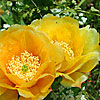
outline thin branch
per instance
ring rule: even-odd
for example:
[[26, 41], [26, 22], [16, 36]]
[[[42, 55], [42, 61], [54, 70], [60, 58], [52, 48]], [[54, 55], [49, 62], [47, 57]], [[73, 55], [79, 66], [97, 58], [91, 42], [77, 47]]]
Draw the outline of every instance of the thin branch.
[[[37, 9], [38, 7], [34, 1], [32, 0], [31, 1], [34, 5]], [[41, 18], [42, 18], [42, 14], [39, 12]], [[40, 10], [39, 9], [39, 11], [40, 11]]]

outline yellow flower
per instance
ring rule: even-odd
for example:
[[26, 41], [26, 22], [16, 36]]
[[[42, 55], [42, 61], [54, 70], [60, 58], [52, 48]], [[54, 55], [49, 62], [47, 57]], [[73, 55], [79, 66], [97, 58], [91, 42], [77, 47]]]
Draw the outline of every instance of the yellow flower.
[[[51, 44], [48, 38], [44, 34], [44, 33], [37, 31], [31, 27], [30, 26], [18, 25], [13, 25], [7, 30], [0, 33], [0, 100], [17, 100], [19, 93], [20, 97], [19, 100], [38, 100], [42, 99], [47, 96], [50, 91], [49, 90], [50, 87], [54, 80], [55, 76], [55, 64], [53, 61], [54, 58], [53, 58], [52, 54], [56, 53], [60, 50], [57, 50], [55, 46]], [[58, 61], [60, 60], [57, 57]]]
[[63, 77], [61, 84], [65, 86], [77, 86], [79, 87], [83, 81], [85, 81], [87, 78], [87, 73], [90, 71], [97, 65], [98, 61], [99, 54], [98, 50], [99, 44], [98, 46], [99, 40], [99, 34], [95, 29], [91, 28], [89, 28], [89, 26], [79, 29], [79, 26], [78, 21], [72, 18], [68, 17], [63, 17], [61, 18], [54, 16], [47, 14], [49, 15], [44, 16], [43, 19], [33, 21], [31, 25], [31, 26], [36, 28], [37, 30], [45, 32], [48, 36], [52, 44], [58, 45], [62, 48], [64, 55], [64, 59], [61, 64], [56, 70], [56, 77], [61, 76]]

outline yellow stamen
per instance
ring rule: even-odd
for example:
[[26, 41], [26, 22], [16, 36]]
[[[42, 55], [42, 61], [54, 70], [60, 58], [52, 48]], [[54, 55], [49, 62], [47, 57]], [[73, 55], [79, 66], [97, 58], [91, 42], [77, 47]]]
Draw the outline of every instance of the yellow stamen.
[[13, 56], [11, 60], [9, 60], [7, 66], [7, 70], [12, 74], [17, 76], [21, 79], [27, 81], [29, 81], [33, 79], [36, 74], [39, 67], [40, 67], [39, 58], [38, 56], [33, 56], [32, 53], [28, 53], [26, 50], [23, 54], [22, 52], [20, 56]]
[[73, 59], [74, 58], [74, 54], [73, 50], [68, 46], [70, 45], [65, 42], [61, 41], [59, 42], [55, 40], [53, 41], [52, 39], [51, 43], [60, 45], [64, 51], [64, 52], [68, 54], [70, 59]]

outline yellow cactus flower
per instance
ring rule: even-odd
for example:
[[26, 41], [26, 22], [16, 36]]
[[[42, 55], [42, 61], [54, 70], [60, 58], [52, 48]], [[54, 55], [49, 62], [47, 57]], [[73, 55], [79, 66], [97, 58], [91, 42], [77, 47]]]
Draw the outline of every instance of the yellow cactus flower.
[[65, 86], [77, 86], [79, 87], [83, 81], [85, 81], [87, 78], [87, 73], [93, 69], [98, 63], [99, 53], [98, 49], [99, 45], [98, 46], [99, 40], [99, 34], [95, 29], [91, 28], [88, 27], [90, 26], [87, 26], [83, 28], [79, 29], [79, 26], [78, 21], [70, 17], [64, 17], [60, 18], [49, 14], [45, 16], [44, 15], [43, 19], [33, 21], [31, 24], [31, 26], [36, 28], [37, 30], [45, 32], [48, 36], [52, 44], [59, 45], [61, 49], [62, 48], [64, 55], [64, 59], [61, 64], [56, 70], [56, 77], [61, 76], [63, 77], [61, 84]]
[[[0, 35], [0, 100], [17, 100], [18, 96], [18, 94], [20, 95], [19, 100], [38, 100], [42, 99], [46, 97], [50, 91], [49, 89], [55, 78], [55, 65], [54, 59], [52, 55], [58, 53], [59, 55], [57, 48], [51, 43], [50, 42], [48, 38], [44, 33], [37, 31], [31, 27], [30, 26], [18, 25], [13, 25], [7, 30], [1, 32]], [[58, 58], [55, 61], [60, 61]]]

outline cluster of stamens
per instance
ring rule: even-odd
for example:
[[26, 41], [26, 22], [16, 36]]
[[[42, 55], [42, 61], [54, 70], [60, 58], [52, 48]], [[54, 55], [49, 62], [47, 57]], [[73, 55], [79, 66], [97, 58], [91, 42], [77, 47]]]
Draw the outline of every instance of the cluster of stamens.
[[32, 53], [28, 53], [26, 50], [23, 54], [22, 52], [20, 56], [13, 56], [11, 60], [9, 60], [7, 65], [7, 69], [11, 74], [15, 75], [21, 79], [27, 81], [25, 82], [32, 80], [36, 74], [39, 67], [40, 67], [39, 58], [38, 56], [33, 56]]
[[61, 41], [59, 42], [55, 40], [52, 40], [51, 43], [56, 44], [61, 46], [65, 53], [67, 53], [70, 59], [73, 59], [74, 58], [74, 54], [73, 50], [68, 46], [70, 45], [65, 42]]

